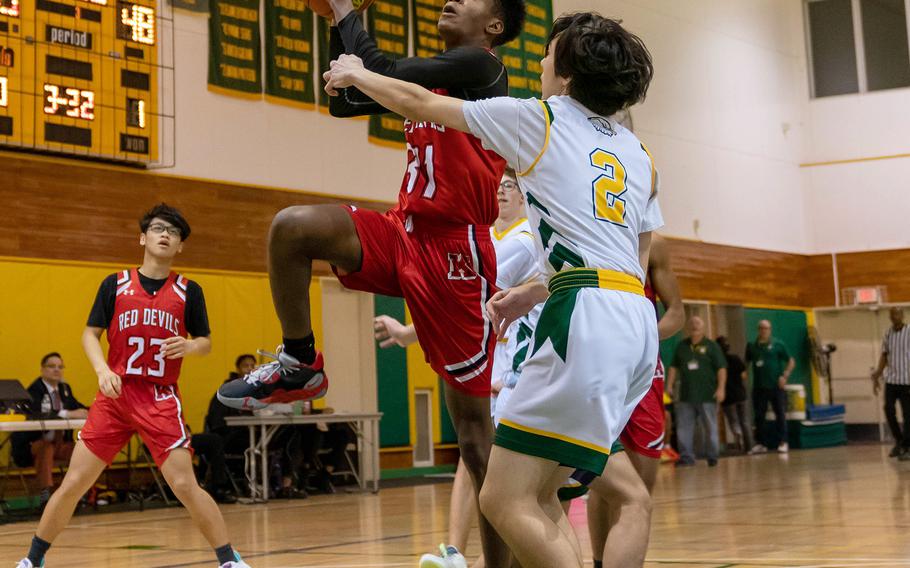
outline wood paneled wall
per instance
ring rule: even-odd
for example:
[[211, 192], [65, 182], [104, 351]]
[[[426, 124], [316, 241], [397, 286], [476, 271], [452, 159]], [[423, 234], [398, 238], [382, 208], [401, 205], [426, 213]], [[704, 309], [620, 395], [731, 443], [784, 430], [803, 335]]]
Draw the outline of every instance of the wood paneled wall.
[[887, 287], [889, 302], [910, 302], [910, 249], [896, 249], [853, 253], [840, 253], [836, 255], [836, 261], [840, 288], [882, 285]]
[[[347, 203], [378, 210], [387, 209], [396, 197], [396, 188], [389, 188], [389, 203], [373, 202], [174, 177], [130, 169], [0, 152], [0, 199], [6, 206], [6, 217], [0, 225], [0, 256], [136, 264], [140, 259], [137, 220], [144, 210], [161, 200], [183, 209], [194, 231], [177, 265], [184, 267], [264, 272], [267, 231], [274, 214], [290, 205]], [[673, 261], [685, 298], [725, 303], [788, 306], [825, 306], [835, 304], [831, 255], [795, 255], [670, 238]], [[837, 255], [841, 287], [885, 283], [892, 301], [910, 301], [910, 278], [906, 277], [910, 259], [910, 249]], [[317, 273], [328, 273], [328, 266], [322, 262], [315, 267]]]
[[[150, 206], [163, 201], [181, 209], [191, 223], [192, 233], [176, 264], [186, 267], [262, 272], [266, 270], [266, 236], [273, 216], [284, 207], [306, 204], [352, 203], [360, 207], [385, 210], [388, 204], [179, 178], [112, 166], [85, 165], [62, 160], [25, 157], [16, 154], [0, 153], [0, 202], [6, 204], [6, 219], [0, 225], [0, 256], [11, 256], [134, 264], [142, 260], [138, 243], [138, 219]], [[390, 188], [390, 200], [396, 197], [395, 188]], [[324, 264], [319, 271], [328, 272]]]
[[693, 300], [704, 300], [722, 303], [739, 304], [747, 303], [792, 306], [805, 306], [802, 278], [807, 260], [807, 256], [719, 245], [687, 240], [669, 239], [672, 264], [685, 298]]

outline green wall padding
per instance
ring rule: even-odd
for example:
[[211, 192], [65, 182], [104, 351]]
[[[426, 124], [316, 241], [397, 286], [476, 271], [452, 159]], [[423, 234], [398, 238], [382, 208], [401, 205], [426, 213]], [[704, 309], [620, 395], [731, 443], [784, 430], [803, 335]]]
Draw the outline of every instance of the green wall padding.
[[[408, 376], [406, 350], [398, 347], [383, 349], [376, 343], [376, 349], [378, 408], [383, 414], [380, 425], [380, 447], [406, 446], [410, 444]], [[403, 298], [374, 295], [374, 315], [388, 315], [401, 321], [405, 321], [405, 307]]]
[[757, 325], [761, 320], [766, 319], [772, 323], [772, 335], [785, 344], [790, 354], [795, 360], [796, 366], [789, 380], [789, 384], [803, 384], [806, 390], [807, 404], [812, 404], [814, 400], [814, 394], [812, 390], [810, 354], [808, 337], [806, 313], [798, 310], [788, 310], [745, 308], [744, 315], [746, 338], [749, 343], [755, 341], [757, 334]]

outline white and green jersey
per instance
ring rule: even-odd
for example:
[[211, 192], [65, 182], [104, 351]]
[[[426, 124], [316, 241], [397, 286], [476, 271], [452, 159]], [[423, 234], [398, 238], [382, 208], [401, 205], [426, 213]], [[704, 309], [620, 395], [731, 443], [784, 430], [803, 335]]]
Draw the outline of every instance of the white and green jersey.
[[[491, 226], [491, 236], [497, 259], [497, 288], [506, 289], [518, 286], [541, 277], [538, 261], [538, 254], [527, 218], [523, 218], [501, 233]], [[525, 357], [534, 327], [542, 309], [542, 305], [538, 305], [528, 314], [515, 321], [507, 331], [506, 337], [500, 338], [495, 350], [492, 382], [501, 381], [507, 385], [513, 384], [512, 376]]]
[[645, 276], [639, 258], [639, 234], [659, 229], [663, 221], [657, 198], [658, 178], [650, 154], [634, 134], [612, 119], [596, 115], [569, 96], [554, 96], [545, 101], [503, 97], [464, 102], [463, 112], [472, 133], [478, 137], [486, 148], [496, 151], [520, 174], [519, 185], [526, 198], [530, 225], [535, 233], [543, 275], [548, 277], [563, 270], [574, 268], [595, 268], [627, 273], [644, 282]]
[[639, 260], [639, 235], [659, 228], [663, 223], [657, 200], [657, 176], [649, 153], [632, 133], [608, 117], [598, 116], [566, 95], [544, 101], [497, 98], [462, 103], [469, 130], [487, 147], [497, 152], [520, 174], [519, 185], [526, 198], [528, 214], [550, 293], [534, 331], [530, 352], [521, 369], [521, 377], [510, 400], [497, 412], [498, 426], [494, 445], [601, 475], [613, 446], [636, 406], [650, 386], [657, 358], [658, 340], [654, 307], [644, 295], [645, 274]]

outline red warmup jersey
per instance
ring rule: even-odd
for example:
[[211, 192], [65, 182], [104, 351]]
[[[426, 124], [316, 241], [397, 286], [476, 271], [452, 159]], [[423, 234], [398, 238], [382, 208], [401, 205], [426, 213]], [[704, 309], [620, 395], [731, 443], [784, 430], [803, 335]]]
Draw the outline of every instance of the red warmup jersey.
[[[404, 126], [408, 155], [408, 164], [399, 195], [399, 203], [396, 211], [404, 222], [410, 216], [438, 219], [448, 224], [478, 225], [491, 226], [498, 216], [497, 191], [506, 165], [505, 160], [494, 152], [484, 149], [480, 140], [472, 135], [429, 122], [413, 122], [406, 120]], [[437, 94], [448, 95], [447, 89], [433, 89]]]
[[107, 329], [109, 345], [108, 364], [111, 370], [123, 379], [138, 378], [162, 385], [172, 385], [177, 382], [182, 364], [182, 358], [167, 360], [160, 352], [160, 347], [165, 339], [176, 336], [188, 337], [184, 319], [187, 288], [187, 280], [181, 275], [171, 272], [166, 282], [155, 295], [150, 295], [142, 286], [136, 269], [122, 271], [118, 276], [113, 317]]

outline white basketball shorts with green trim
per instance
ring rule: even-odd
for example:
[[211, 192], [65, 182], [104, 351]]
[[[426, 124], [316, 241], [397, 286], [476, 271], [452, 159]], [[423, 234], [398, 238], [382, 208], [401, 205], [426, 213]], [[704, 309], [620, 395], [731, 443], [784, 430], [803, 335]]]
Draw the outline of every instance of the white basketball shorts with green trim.
[[563, 465], [602, 475], [612, 445], [619, 437], [633, 410], [650, 386], [658, 354], [657, 320], [654, 307], [644, 295], [642, 284], [635, 277], [613, 271], [589, 269], [574, 269], [558, 273], [549, 282], [551, 294], [545, 305], [532, 340], [532, 353], [524, 365], [513, 395], [503, 409], [494, 444], [513, 451], [555, 461]]

